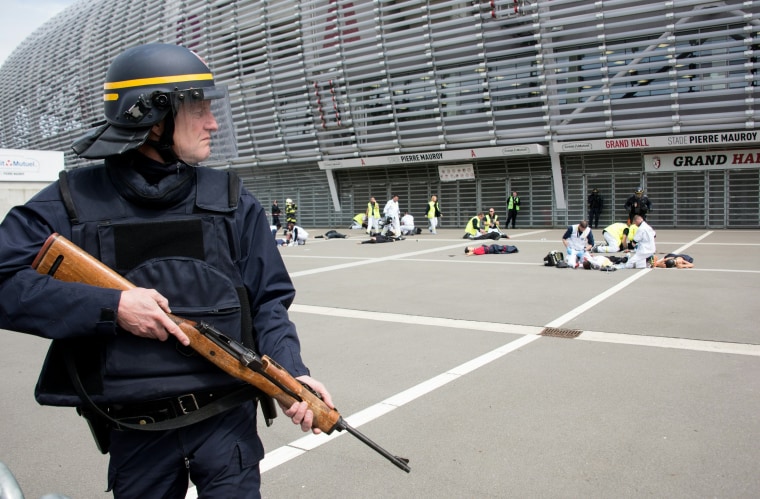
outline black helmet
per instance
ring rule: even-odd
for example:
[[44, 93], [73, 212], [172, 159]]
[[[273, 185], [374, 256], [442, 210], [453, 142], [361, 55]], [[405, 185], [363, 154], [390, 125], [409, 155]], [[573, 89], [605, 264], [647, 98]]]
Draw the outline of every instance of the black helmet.
[[[183, 102], [208, 100], [226, 97], [226, 87], [215, 86], [212, 73], [207, 65], [192, 50], [176, 45], [153, 43], [127, 49], [115, 58], [107, 71], [103, 97], [106, 123], [76, 141], [72, 147], [79, 156], [87, 158], [102, 158], [123, 153], [140, 147], [147, 139], [152, 126], [160, 122], [168, 115], [173, 116]], [[174, 128], [170, 126], [165, 140], [171, 148], [171, 137]]]

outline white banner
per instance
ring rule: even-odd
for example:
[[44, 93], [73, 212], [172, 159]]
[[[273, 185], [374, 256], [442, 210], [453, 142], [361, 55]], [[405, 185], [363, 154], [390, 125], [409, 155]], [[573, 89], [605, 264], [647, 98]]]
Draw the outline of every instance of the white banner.
[[484, 158], [515, 157], [535, 155], [546, 156], [547, 150], [545, 146], [538, 144], [517, 145], [482, 148], [423, 152], [417, 153], [402, 154], [390, 156], [372, 156], [340, 160], [318, 161], [320, 169], [326, 170], [347, 168], [385, 166], [394, 166], [403, 164], [460, 161], [471, 161]]
[[657, 154], [644, 155], [645, 167], [645, 172], [663, 172], [709, 170], [721, 170], [743, 168], [760, 168], [760, 149], [750, 149], [746, 150], [722, 151], [686, 151], [679, 153]]
[[59, 171], [64, 170], [64, 153], [59, 151], [24, 150], [0, 149], [0, 181], [31, 182], [49, 182], [57, 179]]
[[444, 182], [451, 181], [474, 179], [475, 178], [473, 164], [461, 164], [457, 165], [438, 165], [440, 179]]
[[690, 147], [710, 145], [722, 145], [756, 143], [760, 142], [760, 134], [755, 131], [743, 131], [741, 132], [729, 132], [656, 136], [645, 136], [625, 138], [600, 139], [572, 142], [553, 142], [553, 150], [560, 153], [569, 153], [589, 151], [601, 151], [662, 148], [669, 149], [676, 147]]

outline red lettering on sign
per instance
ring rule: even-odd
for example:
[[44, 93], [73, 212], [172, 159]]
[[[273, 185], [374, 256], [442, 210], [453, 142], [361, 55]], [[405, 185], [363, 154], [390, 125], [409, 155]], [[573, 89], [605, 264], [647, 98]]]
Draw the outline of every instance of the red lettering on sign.
[[613, 140], [609, 140], [605, 141], [605, 147], [609, 149], [621, 148], [625, 148], [629, 147], [629, 140], [627, 139], [617, 139]]
[[760, 163], [760, 153], [756, 153], [754, 156], [753, 153], [749, 153], [745, 154], [741, 153], [733, 154], [732, 164], [753, 164]]

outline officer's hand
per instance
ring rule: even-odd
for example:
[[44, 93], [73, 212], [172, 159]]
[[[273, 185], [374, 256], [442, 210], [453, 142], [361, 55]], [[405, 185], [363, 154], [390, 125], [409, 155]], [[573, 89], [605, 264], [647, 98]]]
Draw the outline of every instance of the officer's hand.
[[[300, 425], [303, 432], [311, 431], [315, 434], [321, 433], [320, 428], [312, 428], [313, 424], [313, 412], [308, 407], [308, 403], [303, 402], [296, 402], [289, 407], [284, 407], [281, 403], [280, 405], [285, 415], [291, 418], [294, 424]], [[329, 393], [326, 389], [323, 384], [306, 375], [296, 377], [296, 379], [308, 385], [321, 396], [326, 405], [332, 409], [334, 406]]]
[[139, 337], [155, 339], [162, 341], [168, 340], [169, 335], [173, 335], [185, 346], [189, 345], [190, 340], [182, 331], [167, 315], [171, 311], [168, 304], [168, 300], [154, 289], [134, 288], [126, 291], [122, 291], [117, 312], [117, 324], [125, 330]]

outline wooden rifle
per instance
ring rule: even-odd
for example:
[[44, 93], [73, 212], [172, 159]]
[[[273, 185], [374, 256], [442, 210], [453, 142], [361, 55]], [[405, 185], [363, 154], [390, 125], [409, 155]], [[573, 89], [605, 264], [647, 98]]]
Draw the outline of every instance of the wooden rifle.
[[[268, 356], [260, 355], [206, 323], [193, 321], [169, 314], [170, 318], [190, 340], [190, 347], [227, 373], [254, 386], [281, 403], [285, 408], [296, 402], [305, 401], [314, 416], [313, 426], [328, 434], [336, 430], [350, 433], [404, 471], [409, 472], [408, 460], [391, 454], [347, 423], [336, 409], [329, 408], [317, 393], [305, 384], [300, 382]], [[59, 234], [52, 234], [43, 246], [32, 265], [40, 274], [46, 274], [63, 281], [80, 283], [125, 291], [137, 287], [129, 281]]]

